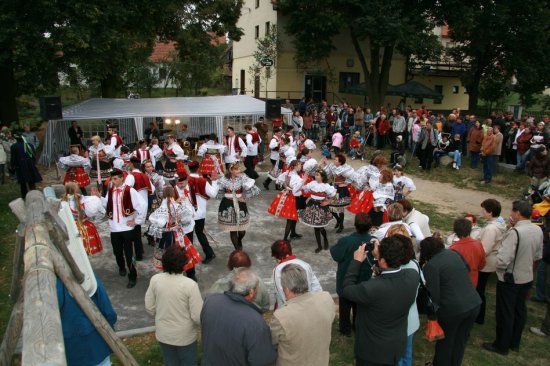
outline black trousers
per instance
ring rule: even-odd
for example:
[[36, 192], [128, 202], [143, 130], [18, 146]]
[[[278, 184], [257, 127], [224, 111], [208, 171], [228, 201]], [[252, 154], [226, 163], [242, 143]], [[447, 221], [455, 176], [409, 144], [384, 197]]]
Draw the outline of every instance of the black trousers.
[[492, 272], [479, 272], [478, 279], [478, 283], [476, 289], [480, 297], [481, 297], [482, 303], [480, 306], [480, 310], [475, 323], [482, 324], [484, 323], [486, 309], [486, 295], [485, 297], [486, 285]]
[[532, 285], [532, 281], [526, 284], [512, 284], [503, 282], [498, 280], [496, 290], [496, 336], [495, 347], [502, 351], [507, 351], [511, 348], [519, 348], [522, 334], [524, 328], [527, 320], [527, 314], [526, 299], [528, 292]]
[[436, 366], [459, 366], [462, 364], [465, 348], [479, 310], [479, 305], [473, 309], [464, 313], [449, 317], [439, 316], [438, 321], [445, 334], [445, 338], [441, 340], [437, 341], [433, 364]]
[[135, 225], [133, 232], [134, 237], [133, 238], [133, 242], [136, 258], [141, 259], [143, 256], [144, 250], [143, 246], [142, 239], [141, 225]]
[[356, 303], [353, 302], [339, 295], [339, 330], [341, 334], [351, 334], [351, 331], [355, 329], [356, 311]]
[[245, 170], [244, 172], [249, 178], [253, 179], [257, 179], [259, 176], [257, 172], [255, 170], [254, 160], [257, 156], [248, 156], [248, 154], [245, 158], [244, 162]]
[[212, 248], [209, 243], [208, 239], [205, 233], [204, 234], [205, 220], [203, 217], [203, 219], [195, 220], [195, 224], [194, 231], [201, 246], [205, 255], [205, 260], [214, 256], [214, 252]]
[[420, 151], [421, 157], [421, 165], [423, 170], [430, 170], [431, 168], [432, 163], [433, 159], [433, 154], [434, 146], [433, 146], [429, 143], [428, 142], [425, 149]]
[[133, 242], [135, 234], [133, 229], [128, 231], [116, 232], [112, 232], [110, 236], [111, 238], [111, 242], [118, 267], [122, 270], [128, 268], [128, 279], [135, 281], [137, 278], [137, 271], [135, 265]]

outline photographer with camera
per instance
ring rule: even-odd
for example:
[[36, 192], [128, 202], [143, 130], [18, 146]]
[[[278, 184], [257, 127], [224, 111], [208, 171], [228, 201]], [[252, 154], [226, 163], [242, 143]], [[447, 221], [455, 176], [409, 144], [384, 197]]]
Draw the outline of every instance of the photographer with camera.
[[[401, 267], [403, 258], [406, 257], [406, 250], [399, 238], [395, 237], [386, 237], [379, 243], [375, 239], [367, 244], [362, 244], [354, 253], [354, 259], [350, 264], [343, 285], [343, 296], [357, 304], [357, 316], [355, 346], [356, 365], [395, 365], [405, 354], [407, 346], [407, 321], [410, 307], [415, 300], [419, 281], [419, 273], [413, 269], [405, 269]], [[378, 264], [372, 268], [376, 276], [366, 282], [359, 282], [360, 271], [367, 256], [367, 248], [371, 250]]]
[[504, 355], [510, 350], [518, 351], [523, 330], [527, 320], [527, 314], [526, 299], [533, 282], [533, 276], [535, 264], [542, 258], [543, 236], [542, 229], [530, 221], [532, 208], [530, 202], [523, 200], [513, 202], [510, 221], [513, 226], [504, 236], [501, 247], [498, 251], [496, 269], [498, 280], [496, 288], [496, 338], [494, 342], [484, 343], [483, 346], [486, 350]]

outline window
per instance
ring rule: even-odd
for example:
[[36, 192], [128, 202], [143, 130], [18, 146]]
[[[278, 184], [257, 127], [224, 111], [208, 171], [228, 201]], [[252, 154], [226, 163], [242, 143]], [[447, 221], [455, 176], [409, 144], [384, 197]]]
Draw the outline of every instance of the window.
[[260, 4], [260, 0], [255, 0], [255, 8], [259, 8]]
[[[443, 94], [443, 86], [441, 85], [435, 85], [434, 87], [435, 91], [439, 92], [439, 93]], [[442, 102], [442, 100], [440, 99], [434, 99], [434, 104], [441, 104]]]
[[166, 68], [162, 67], [158, 69], [159, 74], [158, 72], [159, 78], [161, 80], [165, 80], [167, 77], [167, 72]]
[[356, 85], [360, 83], [360, 73], [351, 73], [341, 72], [339, 75], [339, 92], [343, 93], [347, 92], [347, 89], [352, 86]]
[[453, 85], [452, 88], [452, 93], [454, 94], [458, 94], [459, 92], [459, 88], [461, 88], [457, 85]]
[[423, 104], [423, 98], [415, 98], [414, 103], [417, 104]]
[[265, 23], [265, 36], [268, 36], [270, 32], [270, 23], [269, 21]]
[[258, 39], [259, 37], [259, 25], [256, 25], [255, 28], [255, 39]]

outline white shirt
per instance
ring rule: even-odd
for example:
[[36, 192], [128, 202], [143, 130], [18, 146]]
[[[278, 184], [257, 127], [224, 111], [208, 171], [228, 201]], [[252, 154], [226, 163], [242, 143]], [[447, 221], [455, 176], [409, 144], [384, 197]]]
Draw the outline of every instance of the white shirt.
[[[132, 183], [131, 187], [134, 187], [135, 183], [135, 179], [132, 174], [135, 172], [140, 173], [142, 172], [138, 169], [134, 169], [127, 177], [125, 181], [125, 185], [126, 183], [126, 181], [132, 181]], [[148, 189], [144, 188], [138, 191], [137, 191], [144, 201], [148, 203]], [[127, 178], [130, 177], [132, 178]]]
[[187, 185], [184, 189], [180, 189], [177, 185], [174, 188], [176, 189], [179, 196], [178, 202], [183, 205], [188, 207], [191, 211], [193, 216], [193, 220], [186, 221], [186, 222], [182, 221], [182, 228], [185, 233], [189, 233], [193, 232], [195, 224], [195, 212], [190, 196], [189, 188]]
[[[298, 197], [302, 195], [303, 180], [295, 170], [290, 172], [285, 172], [279, 176], [276, 180], [277, 184], [283, 185], [290, 190], [295, 197]], [[287, 177], [290, 177], [288, 185], [286, 185]]]
[[155, 167], [156, 163], [156, 158], [151, 149], [147, 148], [145, 149], [138, 149], [133, 151], [131, 155], [131, 157], [136, 157], [141, 160], [140, 161], [142, 165], [145, 159], [146, 161], [147, 159], [147, 151], [149, 151], [149, 159], [151, 162], [153, 167]]
[[63, 169], [67, 169], [73, 167], [81, 167], [85, 169], [86, 171], [90, 170], [91, 166], [90, 160], [89, 159], [76, 154], [72, 154], [69, 156], [60, 158], [58, 166]]
[[[234, 163], [238, 161], [241, 157], [243, 158], [247, 156], [247, 146], [241, 138], [236, 135], [227, 138], [227, 149], [226, 154], [224, 160], [225, 163]], [[237, 142], [241, 150], [240, 154], [235, 149], [235, 139], [238, 139]]]
[[[147, 201], [144, 201], [135, 189], [130, 188], [130, 193], [133, 209], [134, 207], [135, 212], [128, 216], [123, 216], [122, 200], [125, 186], [124, 184], [117, 188], [115, 187], [112, 192], [113, 196], [112, 202], [113, 204], [113, 217], [108, 220], [111, 233], [112, 232], [120, 232], [133, 230], [135, 226], [128, 226], [126, 222], [134, 220], [137, 226], [145, 223], [147, 211]], [[107, 207], [108, 197], [102, 197], [102, 202], [104, 207]], [[111, 194], [110, 190], [107, 195]]]
[[[314, 180], [309, 183], [303, 187], [303, 192], [312, 192], [310, 198], [318, 201], [322, 201], [326, 198], [330, 198], [336, 196], [336, 189], [332, 186], [327, 183], [319, 183]], [[317, 195], [314, 193], [324, 193], [326, 196]]]
[[173, 143], [169, 145], [167, 149], [172, 151], [176, 156], [176, 159], [179, 160], [187, 160], [188, 158], [189, 157], [186, 155], [181, 147], [177, 142], [173, 142]]
[[257, 156], [258, 154], [258, 150], [259, 142], [262, 142], [260, 137], [260, 141], [254, 143], [252, 142], [253, 138], [251, 134], [247, 134], [246, 136], [247, 152], [247, 156]]
[[151, 156], [155, 158], [155, 160], [159, 160], [162, 156], [163, 152], [161, 148], [158, 145], [154, 144], [156, 145], [151, 145], [150, 150], [149, 149]]
[[394, 189], [398, 190], [394, 187], [400, 186], [403, 193], [404, 195], [405, 191], [405, 187], [406, 188], [408, 192], [412, 192], [416, 190], [416, 187], [412, 179], [408, 177], [404, 176], [399, 177], [395, 176], [393, 178], [393, 183]]
[[411, 226], [414, 222], [419, 226], [425, 238], [433, 235], [432, 234], [429, 225], [429, 217], [413, 208], [411, 212], [404, 217], [403, 221]]
[[397, 221], [393, 221], [382, 224], [373, 234], [378, 240], [382, 240], [385, 237], [388, 230], [392, 225], [403, 224], [407, 229], [410, 235], [415, 237], [417, 243], [419, 243], [425, 238], [417, 223], [413, 223], [410, 225], [400, 220]]
[[197, 155], [201, 157], [205, 155], [208, 149], [213, 149], [217, 150], [219, 154], [223, 154], [226, 148], [226, 146], [224, 145], [218, 144], [214, 141], [212, 139], [201, 145], [198, 150]]
[[310, 265], [302, 260], [298, 259], [293, 259], [279, 264], [274, 268], [273, 273], [275, 292], [275, 296], [279, 309], [286, 303], [286, 297], [285, 297], [281, 283], [281, 272], [284, 267], [289, 264], [294, 264], [298, 265], [304, 269], [306, 273], [308, 282], [308, 290], [311, 292], [318, 292], [323, 291], [318, 279], [317, 278]]
[[276, 135], [274, 135], [270, 142], [269, 146], [270, 150], [270, 159], [273, 160], [278, 160], [279, 158], [279, 151], [273, 150], [280, 146], [280, 136]]
[[105, 148], [106, 153], [108, 151], [110, 155], [114, 156], [115, 157], [119, 157], [120, 155], [120, 149], [121, 151], [122, 143], [120, 146], [116, 147], [117, 143], [116, 135], [112, 135], [110, 139], [110, 143]]
[[[194, 214], [194, 220], [205, 219], [206, 215], [207, 201], [205, 198], [198, 194], [196, 194], [196, 198], [197, 208]], [[207, 195], [211, 198], [215, 198], [217, 194], [219, 189], [217, 181], [212, 181], [212, 185], [207, 181], [205, 185], [205, 191]], [[197, 178], [201, 177], [197, 174], [194, 173], [189, 175]]]

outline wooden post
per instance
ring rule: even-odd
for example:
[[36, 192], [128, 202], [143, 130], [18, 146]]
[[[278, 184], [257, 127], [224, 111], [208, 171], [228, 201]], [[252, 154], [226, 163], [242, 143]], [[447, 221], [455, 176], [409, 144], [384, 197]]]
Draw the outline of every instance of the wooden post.
[[47, 230], [44, 224], [45, 203], [42, 193], [38, 191], [32, 191], [27, 194], [26, 201], [26, 218], [27, 226], [25, 236], [25, 250], [24, 257], [25, 267], [24, 310], [22, 364], [31, 366], [44, 364], [55, 365], [66, 365], [65, 351], [56, 290], [56, 278], [51, 257], [51, 244]]
[[4, 336], [0, 348], [0, 365], [8, 366], [12, 364], [12, 360], [21, 332], [23, 324], [23, 296], [21, 292], [12, 310]]
[[24, 225], [20, 224], [16, 231], [16, 239], [13, 258], [12, 276], [11, 283], [10, 294], [10, 298], [13, 305], [18, 300], [21, 286], [21, 271], [23, 267], [24, 241]]
[[138, 364], [122, 341], [118, 336], [94, 303], [83, 289], [75, 280], [71, 275], [71, 271], [63, 260], [62, 256], [56, 253], [52, 253], [52, 257], [55, 270], [61, 280], [75, 300], [99, 333], [124, 366], [137, 366]]

